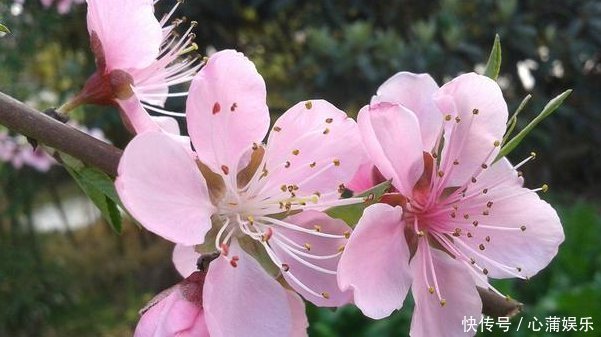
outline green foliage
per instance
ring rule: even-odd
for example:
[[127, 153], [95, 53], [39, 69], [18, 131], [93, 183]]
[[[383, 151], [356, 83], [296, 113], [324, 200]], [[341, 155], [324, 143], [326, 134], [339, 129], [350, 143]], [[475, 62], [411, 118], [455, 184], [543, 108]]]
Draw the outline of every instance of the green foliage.
[[122, 229], [122, 218], [118, 206], [120, 202], [114, 187], [114, 183], [110, 177], [98, 169], [86, 166], [77, 160], [62, 153], [63, 162], [66, 169], [82, 190], [98, 208], [104, 218], [117, 234], [121, 233]]
[[[570, 88], [548, 102], [538, 116], [537, 116], [523, 129], [512, 139], [505, 143], [501, 149], [495, 161], [507, 155], [520, 144], [523, 139], [541, 122], [559, 108], [565, 99], [573, 92]], [[512, 119], [517, 117], [517, 115], [525, 105], [529, 99], [527, 96], [514, 115]]]
[[501, 47], [500, 38], [498, 34], [496, 34], [491, 52], [488, 60], [486, 65], [484, 75], [496, 81], [500, 72], [502, 58], [501, 51]]
[[384, 194], [388, 191], [391, 186], [390, 180], [381, 183], [362, 193], [355, 196], [357, 198], [364, 198], [363, 202], [350, 205], [333, 207], [326, 211], [327, 214], [332, 217], [344, 220], [350, 227], [354, 228], [362, 215], [365, 208], [379, 201]]
[[0, 23], [0, 33], [10, 33], [10, 30], [4, 25]]

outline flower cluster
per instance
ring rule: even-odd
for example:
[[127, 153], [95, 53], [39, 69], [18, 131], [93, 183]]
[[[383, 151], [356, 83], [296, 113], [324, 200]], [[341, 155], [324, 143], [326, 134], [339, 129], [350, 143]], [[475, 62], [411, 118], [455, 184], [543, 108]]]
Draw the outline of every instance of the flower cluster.
[[[88, 32], [98, 68], [78, 95], [58, 110], [64, 113], [83, 103], [115, 105], [121, 110], [124, 123], [136, 135], [123, 152], [115, 185], [124, 207], [143, 227], [176, 244], [172, 261], [185, 280], [154, 299], [145, 309], [134, 334], [139, 337], [152, 336], [270, 337], [307, 336], [303, 298], [320, 307], [337, 307], [354, 302], [368, 317], [382, 319], [401, 307], [410, 288], [415, 302], [411, 336], [466, 336], [460, 325], [463, 317], [480, 317], [483, 308], [477, 288], [498, 292], [487, 278], [530, 278], [550, 262], [564, 238], [561, 223], [554, 209], [536, 194], [547, 187], [527, 189], [518, 170], [528, 159], [514, 166], [499, 154], [508, 119], [507, 107], [497, 82], [478, 74], [464, 74], [439, 87], [429, 75], [401, 72], [388, 79], [360, 112], [356, 122], [327, 101], [314, 98], [297, 103], [275, 121], [270, 120], [265, 82], [251, 61], [235, 50], [221, 50], [205, 60], [197, 56], [180, 57], [196, 49], [190, 27], [181, 37], [174, 31], [184, 20], [171, 18], [180, 2], [159, 21], [154, 17], [154, 0], [88, 0]], [[368, 189], [380, 181], [389, 181], [392, 186], [382, 198], [345, 197], [348, 185], [357, 190]], [[328, 209], [347, 206], [366, 208], [355, 224], [331, 217]], [[187, 96], [185, 115], [164, 109], [167, 97]], [[175, 120], [150, 116], [149, 111], [172, 116], [185, 116], [188, 136], [181, 136]], [[169, 87], [190, 82], [189, 91], [169, 93]], [[364, 201], [380, 201], [367, 208]]]

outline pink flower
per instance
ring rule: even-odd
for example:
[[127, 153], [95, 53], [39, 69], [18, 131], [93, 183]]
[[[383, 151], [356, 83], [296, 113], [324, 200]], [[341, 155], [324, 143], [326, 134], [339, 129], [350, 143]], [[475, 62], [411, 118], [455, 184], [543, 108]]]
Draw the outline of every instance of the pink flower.
[[410, 336], [453, 336], [474, 335], [464, 332], [461, 322], [464, 316], [480, 317], [482, 305], [475, 286], [493, 289], [486, 278], [531, 277], [548, 264], [555, 255], [564, 237], [560, 221], [554, 209], [535, 194], [541, 189], [530, 190], [523, 187], [523, 180], [516, 170], [522, 163], [513, 166], [504, 158], [493, 164], [507, 123], [507, 107], [497, 83], [487, 78], [473, 73], [460, 76], [439, 88], [428, 75], [399, 73], [383, 84], [369, 105], [359, 112], [358, 123], [368, 154], [376, 166], [401, 194], [397, 207], [377, 203], [366, 209], [346, 247], [340, 262], [338, 278], [341, 289], [353, 289], [355, 304], [369, 317], [382, 319], [401, 306], [410, 287], [415, 303]]
[[275, 123], [265, 145], [261, 143], [269, 128], [269, 113], [267, 108], [265, 83], [251, 62], [241, 54], [231, 50], [215, 53], [193, 81], [187, 103], [187, 126], [198, 159], [193, 159], [185, 148], [165, 134], [149, 132], [136, 136], [124, 151], [116, 184], [121, 200], [130, 213], [147, 229], [177, 244], [175, 263], [186, 277], [194, 270], [197, 257], [194, 246], [202, 244], [220, 253], [220, 257], [210, 264], [203, 290], [203, 307], [208, 330], [211, 336], [256, 336], [273, 337], [306, 335], [306, 320], [298, 309], [292, 311], [287, 291], [278, 281], [287, 283], [305, 298], [319, 306], [339, 306], [348, 302], [350, 294], [339, 291], [335, 275], [337, 262], [351, 229], [342, 221], [330, 218], [320, 210], [337, 205], [362, 202], [360, 198], [339, 200], [340, 193], [359, 166], [362, 148], [356, 123], [328, 102], [320, 100], [301, 102], [284, 113]]
[[97, 70], [88, 80], [80, 93], [59, 110], [66, 112], [81, 104], [88, 103], [106, 105], [119, 105], [124, 122], [129, 129], [136, 132], [162, 129], [162, 124], [149, 116], [145, 109], [173, 116], [183, 115], [162, 109], [168, 97], [185, 96], [188, 92], [169, 93], [169, 86], [190, 82], [201, 66], [198, 55], [179, 61], [181, 55], [196, 49], [196, 45], [192, 41], [195, 35], [189, 32], [196, 25], [195, 21], [181, 38], [176, 34], [175, 29], [183, 20], [178, 20], [168, 23], [172, 15], [182, 1], [177, 1], [172, 10], [160, 22], [154, 17], [154, 0], [87, 0], [88, 6], [87, 18], [91, 47], [96, 57]]

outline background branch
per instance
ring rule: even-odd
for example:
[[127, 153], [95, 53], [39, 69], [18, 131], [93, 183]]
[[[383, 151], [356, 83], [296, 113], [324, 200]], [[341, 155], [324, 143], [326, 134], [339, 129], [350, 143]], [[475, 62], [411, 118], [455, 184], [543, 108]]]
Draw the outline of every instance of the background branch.
[[112, 177], [116, 176], [119, 161], [123, 151], [83, 132], [50, 117], [1, 92], [0, 93], [0, 124], [14, 131], [36, 140], [41, 143], [78, 159], [88, 165], [96, 167]]

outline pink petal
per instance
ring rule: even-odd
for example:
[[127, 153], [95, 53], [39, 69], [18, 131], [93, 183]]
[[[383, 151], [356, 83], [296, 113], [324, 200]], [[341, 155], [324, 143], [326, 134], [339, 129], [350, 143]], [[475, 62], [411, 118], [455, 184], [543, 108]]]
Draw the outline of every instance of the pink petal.
[[[446, 115], [450, 115], [451, 119], [445, 122], [446, 133], [443, 157], [446, 163], [443, 167], [453, 167], [452, 172], [448, 179], [448, 186], [461, 186], [471, 178], [478, 168], [484, 163], [488, 163], [494, 159], [499, 148], [494, 146], [495, 141], [501, 141], [506, 128], [508, 113], [507, 106], [500, 89], [497, 83], [487, 77], [473, 73], [469, 73], [460, 76], [441, 87], [435, 98], [440, 110]], [[460, 163], [457, 165], [448, 164], [456, 160]], [[455, 122], [457, 117], [460, 122]], [[477, 114], [473, 113], [477, 108]]]
[[176, 269], [184, 278], [190, 276], [193, 272], [197, 271], [197, 261], [201, 254], [197, 253], [194, 246], [188, 246], [177, 244], [174, 248], [172, 256], [172, 260]]
[[423, 146], [418, 121], [414, 113], [401, 106], [387, 103], [381, 103], [374, 106], [366, 106], [359, 112], [358, 119], [359, 126], [364, 144], [369, 156], [385, 178], [392, 179], [392, 183], [403, 195], [410, 195], [413, 188], [423, 171]]
[[361, 164], [359, 168], [351, 180], [346, 186], [348, 188], [353, 191], [357, 192], [361, 192], [367, 190], [376, 185], [374, 174], [374, 170], [375, 166], [369, 160], [368, 162]]
[[[289, 285], [306, 299], [317, 306], [334, 307], [341, 306], [350, 302], [351, 292], [341, 292], [338, 286], [335, 274], [329, 274], [314, 269], [300, 262], [291, 255], [290, 250], [286, 250], [284, 244], [291, 245], [286, 238], [294, 242], [298, 246], [293, 248], [307, 254], [318, 256], [335, 256], [346, 243], [347, 239], [325, 238], [310, 234], [283, 228], [275, 228], [273, 236], [269, 243], [282, 263], [289, 266], [289, 272], [282, 272]], [[351, 230], [345, 222], [339, 219], [334, 219], [319, 211], [308, 210], [286, 218], [282, 221], [304, 228], [314, 229], [316, 225], [321, 227], [321, 232], [338, 235], [343, 235]], [[336, 272], [340, 256], [326, 259], [320, 259], [303, 256], [295, 255], [307, 262], [329, 271]], [[296, 278], [319, 296], [307, 291], [291, 278]], [[297, 247], [305, 247], [306, 243], [310, 245], [310, 249]], [[324, 298], [323, 293], [328, 293]]]
[[247, 59], [244, 55], [233, 50], [224, 50], [214, 54], [196, 76], [191, 85], [187, 102], [187, 114], [188, 130], [200, 160], [215, 172], [225, 171], [222, 166], [227, 166], [227, 171], [237, 172], [238, 161], [245, 152], [252, 148], [253, 143], [260, 143], [266, 134], [269, 126], [269, 114], [266, 102], [266, 90], [264, 80], [258, 73], [253, 63]]
[[[268, 173], [268, 184], [275, 193], [280, 194], [281, 185], [295, 185], [299, 186], [298, 195], [310, 195], [317, 191], [323, 194], [329, 192], [336, 191], [340, 185], [349, 182], [359, 166], [365, 159], [357, 124], [343, 112], [325, 100], [312, 100], [305, 102], [300, 102], [288, 110], [276, 121], [268, 139], [265, 162]], [[337, 193], [334, 197], [338, 198]]]
[[[535, 193], [521, 186], [521, 179], [505, 159], [491, 166], [490, 171], [484, 171], [474, 189], [479, 190], [489, 187], [487, 193], [459, 203], [457, 212], [470, 213], [470, 224], [467, 229], [472, 233], [471, 239], [464, 236], [457, 238], [466, 245], [455, 244], [469, 256], [474, 258], [479, 266], [487, 269], [489, 277], [502, 278], [519, 276], [525, 278], [531, 277], [546, 266], [557, 253], [559, 245], [564, 241], [564, 235], [560, 220], [555, 210]], [[493, 187], [486, 183], [494, 180], [503, 182]], [[474, 227], [471, 221], [478, 221], [478, 226]], [[489, 215], [483, 214], [486, 208]], [[490, 202], [491, 207], [486, 206]]]
[[427, 247], [431, 250], [432, 259], [441, 295], [446, 302], [443, 307], [436, 293], [430, 294], [428, 284], [432, 285], [432, 281], [427, 282], [424, 278], [425, 274], [431, 275], [428, 261], [422, 249], [418, 249], [410, 264], [413, 277], [412, 293], [415, 303], [410, 333], [411, 337], [428, 337], [435, 336], [440, 337], [473, 336], [475, 332], [464, 332], [463, 319], [472, 317], [479, 323], [481, 315], [482, 304], [474, 282], [467, 267], [441, 251]]
[[[121, 116], [125, 126], [129, 130], [133, 133], [136, 134], [142, 133], [148, 131], [160, 131], [161, 129], [144, 108], [138, 98], [134, 94], [127, 99], [116, 99], [121, 111]], [[168, 124], [167, 128], [171, 128]]]
[[402, 208], [378, 203], [367, 208], [350, 238], [339, 263], [338, 282], [342, 289], [352, 289], [354, 293], [354, 302], [365, 315], [375, 319], [379, 319], [389, 316], [393, 311], [401, 308], [411, 283], [411, 276], [409, 272], [409, 261], [410, 253], [404, 237], [404, 227], [401, 221]]
[[204, 240], [204, 236], [211, 226], [210, 217], [213, 211], [205, 181], [192, 158], [184, 147], [170, 136], [156, 132], [148, 132], [135, 137], [126, 148], [119, 165], [116, 187], [122, 202], [129, 213], [145, 227], [149, 230], [171, 241], [186, 245], [201, 244]]
[[307, 330], [309, 325], [307, 317], [305, 311], [305, 306], [304, 302], [300, 296], [293, 291], [287, 290], [286, 292], [292, 316], [292, 329], [290, 337], [308, 337]]
[[290, 335], [293, 326], [291, 309], [286, 291], [275, 279], [271, 278], [257, 262], [240, 248], [237, 241], [233, 241], [230, 247], [229, 256], [239, 256], [237, 267], [233, 267], [225, 258], [219, 258], [210, 264], [203, 292], [203, 300], [207, 325], [211, 337], [228, 337], [232, 336], [241, 337], [278, 337]]
[[162, 29], [154, 14], [153, 0], [132, 0], [128, 1], [116, 0], [87, 0], [88, 4], [87, 20], [89, 34], [95, 33], [101, 41], [108, 72], [115, 69], [127, 70], [131, 68], [142, 68], [153, 62], [159, 55], [159, 50], [162, 40]]
[[424, 151], [431, 152], [439, 135], [443, 118], [442, 114], [438, 109], [433, 100], [433, 95], [438, 91], [439, 87], [429, 74], [416, 74], [408, 72], [399, 72], [387, 80], [378, 88], [377, 93], [372, 99], [371, 104], [383, 102], [395, 103], [401, 105], [414, 112], [419, 121]]
[[180, 130], [179, 125], [176, 119], [172, 117], [164, 116], [151, 116], [152, 121], [162, 130], [168, 133], [170, 133], [176, 135], [180, 135]]

